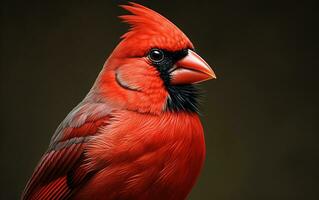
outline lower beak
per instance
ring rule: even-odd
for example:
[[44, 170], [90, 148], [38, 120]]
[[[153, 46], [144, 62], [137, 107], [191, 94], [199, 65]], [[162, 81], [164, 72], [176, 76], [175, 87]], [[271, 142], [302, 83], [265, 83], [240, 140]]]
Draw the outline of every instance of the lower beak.
[[171, 73], [171, 84], [173, 85], [186, 84], [190, 84], [202, 82], [211, 79], [215, 79], [216, 77], [215, 73], [214, 72], [208, 64], [197, 54], [193, 51], [192, 50], [188, 50], [188, 55], [183, 58], [177, 62], [176, 62], [174, 70]]

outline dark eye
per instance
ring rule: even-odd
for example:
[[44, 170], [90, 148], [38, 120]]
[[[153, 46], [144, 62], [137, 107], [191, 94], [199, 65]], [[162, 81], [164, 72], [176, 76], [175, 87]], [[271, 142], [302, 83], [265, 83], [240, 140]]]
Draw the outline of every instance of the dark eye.
[[151, 61], [158, 62], [163, 60], [164, 58], [164, 54], [162, 50], [156, 49], [152, 49], [149, 53], [148, 57], [149, 57]]

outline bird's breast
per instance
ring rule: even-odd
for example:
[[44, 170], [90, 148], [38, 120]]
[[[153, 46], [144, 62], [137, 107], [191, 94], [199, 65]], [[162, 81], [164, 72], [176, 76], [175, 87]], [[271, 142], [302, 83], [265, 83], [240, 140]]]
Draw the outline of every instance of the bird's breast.
[[184, 199], [187, 195], [194, 184], [203, 164], [205, 153], [205, 147], [203, 131], [199, 118], [197, 114], [183, 113], [165, 113], [161, 115], [149, 115], [126, 111], [115, 114], [114, 121], [108, 126], [101, 129], [101, 134], [94, 138], [88, 148], [88, 154], [92, 161], [91, 165], [100, 170], [89, 182], [83, 189], [80, 195], [96, 195], [97, 199], [102, 196], [110, 199]]

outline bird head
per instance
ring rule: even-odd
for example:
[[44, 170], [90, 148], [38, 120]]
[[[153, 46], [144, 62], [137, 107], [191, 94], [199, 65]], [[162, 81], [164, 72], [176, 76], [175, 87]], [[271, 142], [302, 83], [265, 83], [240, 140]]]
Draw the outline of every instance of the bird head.
[[213, 71], [210, 67], [199, 55], [195, 53], [193, 45], [186, 35], [176, 26], [166, 18], [154, 11], [141, 5], [134, 3], [120, 6], [132, 14], [120, 16], [122, 20], [130, 25], [130, 30], [122, 36], [121, 41], [107, 60], [99, 77], [97, 83], [99, 92], [106, 101], [113, 105], [131, 110], [156, 114], [167, 111], [178, 111], [197, 112], [197, 90], [193, 85], [216, 77]]

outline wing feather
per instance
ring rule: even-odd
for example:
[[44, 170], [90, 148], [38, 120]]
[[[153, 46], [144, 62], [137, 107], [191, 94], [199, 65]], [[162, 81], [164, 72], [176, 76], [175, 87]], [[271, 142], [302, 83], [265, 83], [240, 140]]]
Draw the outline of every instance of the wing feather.
[[[104, 106], [96, 103], [97, 104], [81, 104], [69, 114], [65, 120], [61, 124], [52, 138], [48, 151], [44, 154], [29, 181], [22, 195], [22, 199], [26, 200], [29, 199], [57, 199], [57, 200], [69, 198], [80, 186], [84, 184], [89, 177], [93, 174], [94, 169], [88, 169], [86, 166], [88, 160], [85, 156], [85, 149], [92, 136], [98, 134], [99, 129], [109, 124], [110, 118], [110, 114]], [[81, 121], [80, 123], [75, 121], [76, 118]]]

